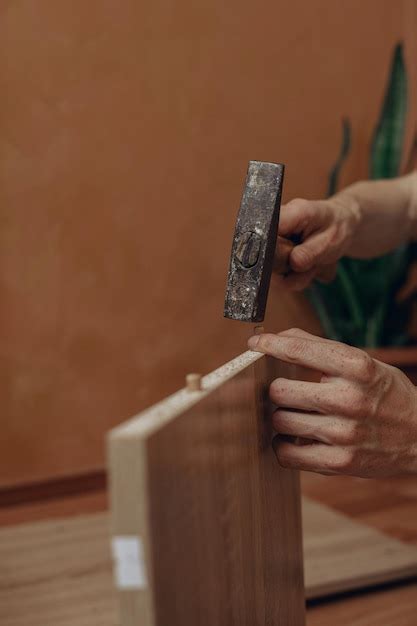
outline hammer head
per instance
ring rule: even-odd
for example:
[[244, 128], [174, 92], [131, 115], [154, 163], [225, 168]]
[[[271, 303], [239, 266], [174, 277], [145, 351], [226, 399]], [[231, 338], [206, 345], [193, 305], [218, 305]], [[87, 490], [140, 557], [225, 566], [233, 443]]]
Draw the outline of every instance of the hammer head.
[[264, 320], [266, 306], [276, 247], [281, 197], [284, 173], [284, 165], [257, 161], [250, 161], [234, 234], [226, 291], [224, 316], [231, 319], [250, 322], [259, 322]]

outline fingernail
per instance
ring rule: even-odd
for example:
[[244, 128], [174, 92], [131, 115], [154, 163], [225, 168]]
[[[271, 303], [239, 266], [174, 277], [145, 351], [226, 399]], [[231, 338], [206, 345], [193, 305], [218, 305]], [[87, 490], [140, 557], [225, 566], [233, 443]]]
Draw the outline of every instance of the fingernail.
[[248, 341], [248, 346], [251, 350], [255, 350], [255, 349], [258, 344], [260, 337], [259, 335], [253, 335], [255, 336], [251, 336]]

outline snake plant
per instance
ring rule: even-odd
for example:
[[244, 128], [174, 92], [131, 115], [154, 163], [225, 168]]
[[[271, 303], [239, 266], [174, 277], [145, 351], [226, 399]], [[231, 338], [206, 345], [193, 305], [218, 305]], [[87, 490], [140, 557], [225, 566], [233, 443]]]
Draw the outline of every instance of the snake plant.
[[[414, 247], [410, 244], [401, 247], [391, 253], [372, 260], [360, 260], [344, 258], [339, 262], [336, 279], [329, 286], [316, 282], [308, 291], [308, 295], [317, 312], [326, 335], [330, 338], [363, 347], [375, 347], [385, 345], [403, 345], [409, 341], [405, 329], [410, 315], [411, 301], [398, 303], [395, 296], [406, 279], [408, 269], [415, 252]], [[407, 111], [407, 77], [402, 44], [398, 44], [393, 53], [389, 78], [379, 119], [372, 137], [369, 164], [369, 179], [391, 178], [399, 175], [402, 159]], [[348, 120], [343, 120], [343, 132], [340, 153], [329, 175], [328, 195], [333, 195], [337, 190], [340, 172], [350, 151], [351, 141], [351, 128]]]

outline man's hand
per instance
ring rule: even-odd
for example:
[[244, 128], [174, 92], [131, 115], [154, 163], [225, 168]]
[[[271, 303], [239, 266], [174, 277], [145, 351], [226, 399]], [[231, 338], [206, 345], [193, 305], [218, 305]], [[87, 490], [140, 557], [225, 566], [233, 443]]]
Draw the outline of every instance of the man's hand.
[[[278, 378], [270, 385], [270, 398], [278, 406], [273, 416], [273, 425], [278, 435], [274, 440], [274, 447], [279, 462], [282, 466], [329, 474], [344, 474], [372, 478], [417, 472], [417, 391], [410, 381], [400, 370], [372, 359], [367, 353], [344, 344], [323, 339], [297, 329], [293, 329], [276, 335], [268, 334], [256, 335], [249, 339], [249, 348], [283, 360], [316, 370], [322, 374], [320, 382], [315, 383]], [[296, 444], [299, 437], [311, 440], [305, 445]]]
[[281, 207], [279, 229], [279, 235], [289, 238], [295, 235], [300, 239], [300, 243], [294, 247], [289, 257], [290, 273], [282, 280], [289, 289], [302, 290], [316, 278], [327, 282], [334, 277], [338, 260], [343, 256], [350, 256], [356, 258], [369, 258], [387, 253], [403, 243], [417, 236], [417, 172], [403, 177], [387, 180], [358, 182], [326, 200], [313, 200], [295, 199]]
[[315, 278], [329, 283], [335, 276], [337, 261], [346, 254], [350, 246], [360, 220], [357, 202], [340, 200], [335, 197], [328, 200], [318, 201], [299, 199], [293, 200], [281, 208], [279, 231], [280, 236], [289, 238], [296, 234], [302, 242], [294, 247], [289, 257], [289, 264], [292, 271], [283, 279], [286, 287], [293, 290], [301, 290], [306, 288]]

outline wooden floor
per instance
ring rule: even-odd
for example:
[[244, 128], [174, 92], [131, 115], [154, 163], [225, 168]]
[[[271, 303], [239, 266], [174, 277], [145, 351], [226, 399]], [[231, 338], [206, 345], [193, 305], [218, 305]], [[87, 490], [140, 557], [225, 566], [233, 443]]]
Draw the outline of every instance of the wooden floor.
[[[328, 477], [305, 473], [302, 478], [303, 493], [362, 522], [377, 528], [394, 537], [413, 544], [417, 545], [417, 477], [372, 481], [348, 477]], [[415, 626], [417, 622], [417, 582], [410, 582], [334, 599], [307, 607], [307, 626], [328, 626], [336, 624], [342, 626]]]
[[[331, 507], [404, 541], [417, 545], [417, 478], [411, 478], [377, 481], [369, 481], [351, 478], [325, 477], [311, 474], [304, 474], [302, 479], [303, 493]], [[417, 610], [417, 583], [409, 582], [340, 597], [308, 606], [307, 615], [307, 626], [392, 626], [415, 626]], [[59, 499], [53, 498], [39, 502], [33, 500], [30, 504], [17, 506], [4, 506], [0, 508], [0, 526], [52, 518], [66, 517], [76, 514], [99, 511], [107, 508], [107, 501], [104, 489], [83, 495], [72, 495]]]

